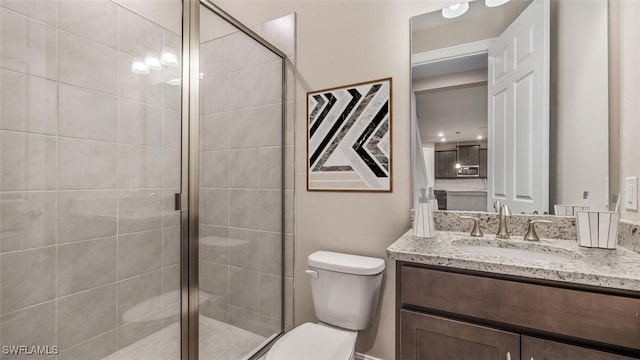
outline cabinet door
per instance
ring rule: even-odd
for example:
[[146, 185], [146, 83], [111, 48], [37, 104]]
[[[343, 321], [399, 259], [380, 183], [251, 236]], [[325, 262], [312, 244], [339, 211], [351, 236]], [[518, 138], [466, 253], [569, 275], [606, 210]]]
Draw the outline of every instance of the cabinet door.
[[468, 155], [466, 160], [468, 165], [479, 165], [479, 158], [480, 146], [478, 145], [472, 145], [474, 146], [469, 146], [469, 148]]
[[600, 351], [562, 343], [526, 336], [522, 336], [522, 346], [521, 351], [523, 360], [612, 360], [632, 360], [633, 358], [622, 356]]
[[479, 150], [479, 177], [484, 178], [488, 177], [487, 176], [487, 149], [483, 149]]
[[440, 179], [455, 178], [456, 176], [455, 170], [456, 152], [454, 151], [439, 151], [435, 153], [435, 165], [436, 163], [435, 177]]
[[480, 149], [479, 145], [466, 145], [458, 147], [459, 151], [459, 160], [462, 165], [479, 165], [479, 153]]
[[446, 156], [445, 152], [438, 151], [440, 152], [435, 152], [435, 177], [436, 179], [441, 178], [445, 178], [446, 176], [446, 169], [447, 171], [446, 162]]
[[400, 310], [400, 360], [513, 360], [520, 359], [520, 336], [517, 334], [480, 326], [449, 319], [406, 310]]
[[458, 168], [457, 170], [455, 166], [457, 162], [457, 155], [456, 151], [448, 151], [447, 154], [448, 168], [447, 172], [448, 176], [448, 178], [457, 178], [457, 174]]

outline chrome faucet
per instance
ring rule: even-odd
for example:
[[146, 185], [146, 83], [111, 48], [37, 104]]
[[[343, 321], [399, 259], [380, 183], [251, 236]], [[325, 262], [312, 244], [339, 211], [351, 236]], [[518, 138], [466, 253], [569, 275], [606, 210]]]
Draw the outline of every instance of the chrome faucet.
[[510, 237], [507, 227], [507, 217], [511, 216], [511, 212], [508, 206], [498, 201], [494, 202], [494, 207], [499, 213], [499, 224], [498, 231], [495, 238], [502, 239], [509, 239]]

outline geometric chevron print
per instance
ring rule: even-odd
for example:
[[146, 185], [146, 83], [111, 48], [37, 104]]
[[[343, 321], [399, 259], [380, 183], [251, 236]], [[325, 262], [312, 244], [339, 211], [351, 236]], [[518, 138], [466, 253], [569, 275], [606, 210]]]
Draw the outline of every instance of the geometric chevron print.
[[311, 191], [363, 191], [390, 192], [392, 183], [391, 168], [391, 78], [344, 86], [342, 87], [316, 91], [307, 93], [307, 134], [308, 138], [307, 173], [307, 188]]

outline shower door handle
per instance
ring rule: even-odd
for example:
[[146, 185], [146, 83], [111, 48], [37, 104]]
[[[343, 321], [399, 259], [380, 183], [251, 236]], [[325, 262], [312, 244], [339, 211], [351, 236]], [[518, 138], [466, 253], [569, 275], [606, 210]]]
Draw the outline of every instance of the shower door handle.
[[187, 201], [188, 197], [184, 194], [180, 193], [175, 193], [174, 196], [174, 210], [178, 211], [185, 210], [186, 210], [188, 206]]

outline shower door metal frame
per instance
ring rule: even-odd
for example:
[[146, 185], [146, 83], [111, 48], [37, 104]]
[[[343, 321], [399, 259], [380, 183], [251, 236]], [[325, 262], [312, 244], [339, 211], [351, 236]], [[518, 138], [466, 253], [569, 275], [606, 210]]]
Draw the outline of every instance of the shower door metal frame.
[[[199, 105], [200, 87], [199, 53], [200, 43], [200, 6], [203, 6], [259, 43], [281, 58], [282, 67], [281, 124], [281, 261], [281, 322], [280, 333], [275, 337], [265, 347], [283, 335], [285, 324], [285, 178], [286, 171], [285, 158], [286, 71], [286, 61], [287, 57], [284, 53], [209, 0], [183, 0], [182, 36], [183, 66], [182, 70], [181, 181], [180, 196], [177, 197], [176, 206], [181, 210], [181, 276], [181, 317], [181, 360], [199, 360], [199, 354], [199, 150], [199, 131], [200, 109]], [[256, 358], [263, 353], [264, 347], [253, 353], [252, 358]]]

